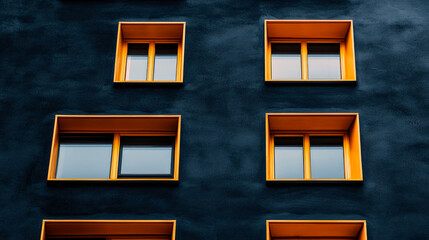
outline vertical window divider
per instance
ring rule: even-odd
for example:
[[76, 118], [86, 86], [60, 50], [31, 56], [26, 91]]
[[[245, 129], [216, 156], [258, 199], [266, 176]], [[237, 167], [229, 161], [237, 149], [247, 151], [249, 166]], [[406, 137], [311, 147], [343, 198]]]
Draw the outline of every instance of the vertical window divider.
[[302, 80], [308, 80], [308, 58], [307, 43], [306, 41], [302, 41], [301, 44], [301, 70]]
[[120, 134], [115, 132], [112, 147], [112, 153], [111, 164], [110, 179], [117, 179], [118, 174], [119, 160], [120, 142]]
[[341, 76], [341, 80], [347, 79], [346, 78], [346, 73], [345, 68], [346, 70], [345, 59], [345, 43], [346, 42], [342, 41], [340, 43], [340, 66]]
[[311, 169], [310, 150], [310, 139], [309, 134], [304, 134], [303, 143], [303, 147], [304, 165], [304, 179], [311, 179]]
[[343, 137], [343, 142], [344, 160], [345, 179], [349, 179], [351, 178], [351, 174], [350, 169], [351, 169], [350, 162], [350, 155], [349, 157], [350, 147], [348, 134], [344, 134]]
[[148, 58], [147, 81], [154, 81], [154, 70], [155, 52], [155, 42], [150, 42], [149, 45], [148, 54]]

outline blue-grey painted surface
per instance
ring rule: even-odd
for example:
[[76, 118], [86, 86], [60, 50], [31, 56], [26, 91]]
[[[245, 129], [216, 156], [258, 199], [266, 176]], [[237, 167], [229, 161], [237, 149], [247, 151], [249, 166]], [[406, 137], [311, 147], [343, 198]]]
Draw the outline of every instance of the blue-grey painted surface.
[[[429, 2], [422, 0], [381, 0], [377, 1], [339, 0], [300, 0], [296, 1], [260, 0], [239, 1], [235, 0], [132, 1], [122, 0], [89, 1], [55, 0], [1, 0], [0, 5], [0, 140], [0, 161], [2, 170], [0, 176], [0, 239], [39, 239], [42, 219], [177, 219], [177, 240], [265, 239], [265, 219], [366, 219], [368, 223], [368, 236], [370, 240], [405, 239], [420, 240], [428, 237], [429, 207], [428, 113], [429, 59]], [[54, 114], [182, 114], [180, 180], [178, 184], [121, 184], [103, 183], [46, 184]], [[265, 148], [264, 117], [266, 112], [359, 112], [360, 120], [364, 184], [325, 184], [267, 185], [265, 181]], [[357, 77], [357, 86], [265, 86], [264, 78], [263, 19], [353, 19], [354, 25]], [[154, 87], [120, 87], [112, 85], [118, 21], [187, 21], [184, 78], [184, 84], [182, 88]]]

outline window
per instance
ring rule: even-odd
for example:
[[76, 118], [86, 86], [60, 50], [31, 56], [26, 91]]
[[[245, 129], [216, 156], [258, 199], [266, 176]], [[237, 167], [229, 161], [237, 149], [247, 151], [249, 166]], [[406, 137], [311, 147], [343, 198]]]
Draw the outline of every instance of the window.
[[358, 114], [354, 113], [324, 114], [274, 113], [270, 113], [266, 115], [266, 135], [267, 181], [363, 181], [360, 148], [359, 123]]
[[335, 81], [352, 82], [356, 81], [353, 35], [353, 25], [351, 20], [265, 20], [265, 69], [267, 82], [289, 82]]
[[69, 239], [84, 240], [88, 239], [95, 240], [155, 240], [175, 240], [176, 220], [43, 220], [40, 240], [52, 240]]
[[185, 22], [119, 22], [114, 81], [116, 83], [183, 83], [183, 78], [184, 45], [185, 41]]
[[283, 239], [294, 240], [304, 239], [313, 240], [319, 239], [328, 240], [332, 239], [363, 240], [367, 240], [366, 220], [267, 220], [267, 240], [279, 240]]
[[166, 180], [177, 181], [178, 177], [180, 138], [180, 116], [148, 116], [144, 115], [122, 116], [101, 116], [57, 115], [55, 121], [48, 180], [144, 180], [159, 181]]
[[[172, 159], [174, 159], [174, 147], [175, 137], [156, 137], [126, 136], [121, 138], [119, 167], [118, 176], [121, 177], [137, 177], [141, 176], [164, 177], [172, 177], [174, 165]], [[145, 155], [145, 158], [140, 157]]]

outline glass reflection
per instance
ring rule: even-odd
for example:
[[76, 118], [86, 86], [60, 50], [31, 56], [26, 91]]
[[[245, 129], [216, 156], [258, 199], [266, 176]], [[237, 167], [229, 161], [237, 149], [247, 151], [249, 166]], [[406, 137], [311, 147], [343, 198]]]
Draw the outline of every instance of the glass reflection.
[[154, 75], [154, 81], [175, 81], [176, 79], [177, 58], [177, 54], [178, 44], [155, 44], [155, 52]]
[[275, 179], [304, 179], [303, 160], [303, 137], [278, 137], [274, 139], [275, 148], [274, 146], [275, 162]]
[[174, 138], [170, 137], [121, 137], [121, 150], [119, 176], [124, 177], [153, 176], [170, 176], [172, 173], [172, 161], [174, 152], [173, 147]]
[[110, 175], [110, 171], [113, 136], [111, 135], [61, 135], [58, 154], [56, 174], [56, 178], [61, 179], [107, 179]]
[[308, 69], [309, 79], [341, 79], [340, 48], [340, 43], [307, 43], [308, 53]]
[[143, 81], [147, 79], [148, 52], [148, 44], [139, 44], [129, 43], [128, 48], [126, 68], [126, 74], [125, 81]]
[[310, 136], [310, 146], [311, 168], [311, 179], [345, 179], [344, 166], [343, 136]]
[[271, 75], [272, 79], [301, 79], [301, 43], [271, 43]]

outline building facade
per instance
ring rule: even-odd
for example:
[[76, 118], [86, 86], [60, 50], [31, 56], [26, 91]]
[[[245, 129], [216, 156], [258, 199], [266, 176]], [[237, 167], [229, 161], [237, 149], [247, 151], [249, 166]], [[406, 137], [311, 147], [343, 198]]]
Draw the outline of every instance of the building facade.
[[[1, 29], [0, 40], [3, 47], [1, 51], [0, 106], [2, 116], [0, 123], [2, 173], [0, 177], [0, 213], [2, 220], [0, 235], [2, 239], [30, 239], [63, 237], [61, 230], [43, 237], [42, 220], [167, 220], [174, 224], [174, 239], [279, 239], [266, 230], [276, 220], [305, 220], [366, 221], [367, 239], [427, 239], [429, 216], [428, 162], [429, 100], [427, 92], [429, 85], [429, 44], [427, 30], [429, 3], [423, 0], [339, 1], [328, 0], [284, 1], [179, 0], [143, 1], [81, 1], [59, 0], [11, 1], [0, 1]], [[56, 161], [55, 135], [82, 130], [81, 120], [72, 120], [57, 127], [58, 116], [84, 116], [177, 116], [176, 130], [166, 129], [181, 139], [175, 146], [176, 156], [170, 181], [115, 181], [110, 174], [104, 181], [59, 181], [51, 161]], [[301, 128], [269, 128], [267, 114], [353, 115], [359, 117], [360, 147], [357, 167], [350, 166], [343, 181], [276, 181], [275, 173], [270, 173], [269, 149], [273, 148], [268, 139], [275, 131], [297, 131]], [[342, 66], [339, 81], [275, 82], [267, 81], [267, 20], [308, 20], [351, 21], [353, 28], [353, 67]], [[150, 59], [158, 41], [179, 42], [176, 83], [143, 83], [126, 84], [125, 65], [118, 63], [118, 56], [126, 60], [127, 54], [120, 55], [118, 32], [119, 22], [167, 22], [184, 23], [184, 35], [169, 38], [153, 29], [154, 47], [148, 42], [147, 62], [152, 61], [145, 73], [152, 71], [156, 82], [156, 59]], [[133, 128], [132, 122], [123, 122], [121, 126], [131, 131], [147, 132], [159, 131], [157, 123], [143, 123], [148, 129]], [[97, 122], [91, 126], [113, 134], [120, 134], [116, 127], [106, 130], [101, 126], [119, 126], [115, 121], [101, 123]], [[313, 38], [307, 35], [299, 37], [285, 35], [277, 38], [285, 40]], [[152, 226], [143, 226], [144, 222], [131, 229], [159, 229]], [[132, 36], [131, 29], [125, 40], [145, 38]], [[332, 129], [326, 124], [322, 125], [323, 134]], [[336, 237], [332, 235], [309, 235], [313, 237]], [[319, 126], [320, 121], [310, 122], [309, 126]], [[294, 224], [293, 229], [305, 228]], [[276, 236], [292, 238], [297, 235]], [[352, 174], [358, 168], [359, 175]]]

